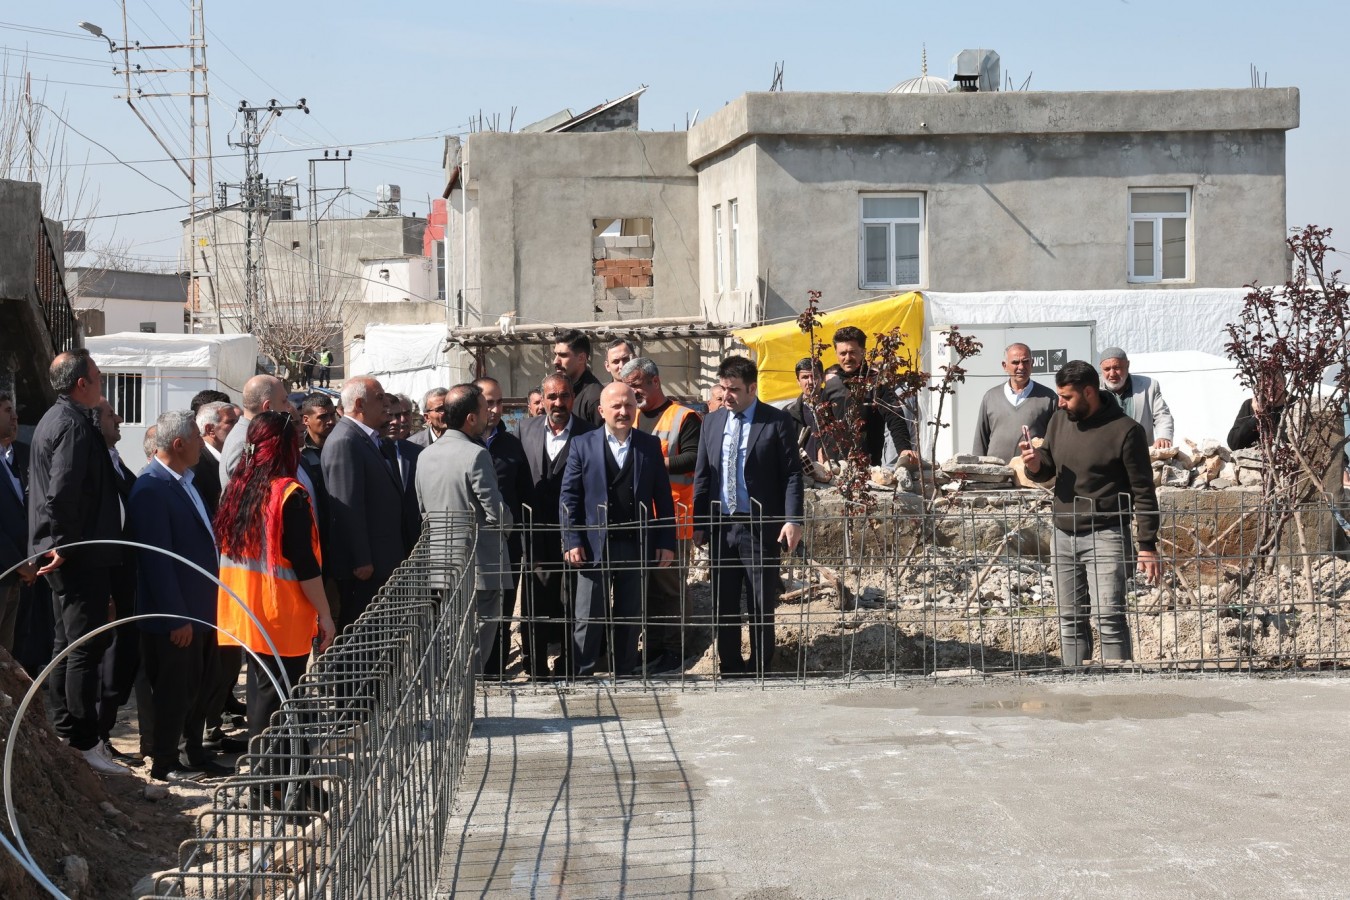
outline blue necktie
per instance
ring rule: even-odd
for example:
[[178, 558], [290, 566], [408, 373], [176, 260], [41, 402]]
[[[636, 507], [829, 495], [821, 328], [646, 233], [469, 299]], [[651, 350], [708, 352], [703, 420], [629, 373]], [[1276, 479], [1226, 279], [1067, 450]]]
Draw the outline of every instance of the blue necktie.
[[724, 444], [722, 465], [724, 473], [725, 493], [728, 500], [727, 505], [727, 512], [734, 515], [737, 511], [737, 498], [739, 491], [740, 476], [739, 467], [739, 453], [744, 419], [741, 413], [732, 414], [731, 439], [729, 446]]

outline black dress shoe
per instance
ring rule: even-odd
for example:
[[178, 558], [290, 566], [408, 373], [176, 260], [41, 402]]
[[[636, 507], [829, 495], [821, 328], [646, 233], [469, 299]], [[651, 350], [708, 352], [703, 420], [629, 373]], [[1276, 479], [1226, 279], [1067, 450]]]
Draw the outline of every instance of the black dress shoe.
[[248, 740], [222, 734], [218, 737], [209, 737], [203, 741], [203, 748], [223, 753], [241, 753], [248, 749]]
[[189, 783], [194, 782], [201, 777], [201, 773], [188, 771], [181, 768], [169, 769], [160, 769], [152, 767], [150, 771], [151, 780], [167, 783]]
[[184, 762], [180, 761], [180, 770], [196, 773], [202, 776], [215, 778], [229, 776], [235, 774], [235, 770], [212, 760], [204, 760], [197, 762]]

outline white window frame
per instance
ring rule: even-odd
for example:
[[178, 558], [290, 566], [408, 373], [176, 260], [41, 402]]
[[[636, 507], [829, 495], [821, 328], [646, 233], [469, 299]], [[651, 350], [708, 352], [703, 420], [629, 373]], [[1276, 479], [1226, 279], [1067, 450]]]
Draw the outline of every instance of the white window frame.
[[731, 199], [728, 204], [729, 208], [730, 240], [730, 285], [732, 290], [740, 290], [740, 258], [739, 235], [739, 205], [737, 199]]
[[144, 420], [145, 412], [145, 377], [144, 373], [112, 372], [101, 372], [103, 393], [122, 420], [123, 424], [136, 426], [149, 424]]
[[[1130, 283], [1186, 282], [1191, 281], [1193, 236], [1192, 229], [1192, 191], [1190, 187], [1149, 187], [1128, 189], [1127, 204], [1128, 225], [1127, 230], [1127, 278]], [[1163, 223], [1165, 219], [1182, 219], [1185, 223], [1185, 234], [1184, 273], [1178, 277], [1163, 277]], [[1142, 194], [1181, 194], [1185, 199], [1185, 211], [1169, 213], [1136, 213], [1132, 211], [1134, 197]], [[1140, 274], [1135, 271], [1136, 261], [1135, 247], [1137, 230], [1146, 226], [1152, 231], [1153, 255], [1153, 274]]]
[[720, 294], [725, 291], [726, 283], [725, 261], [723, 246], [724, 237], [723, 230], [723, 217], [721, 204], [716, 204], [712, 207], [713, 219], [713, 256], [715, 293]]
[[[919, 287], [923, 285], [926, 269], [926, 195], [922, 192], [862, 193], [859, 198], [859, 245], [858, 256], [860, 289], [872, 290]], [[897, 224], [918, 225], [918, 278], [913, 281], [898, 281], [895, 269], [895, 228]], [[867, 277], [867, 236], [868, 226], [887, 225], [887, 280], [883, 282], [868, 282]], [[864, 212], [866, 200], [892, 198], [917, 199], [920, 211], [917, 217], [893, 218], [867, 217]]]

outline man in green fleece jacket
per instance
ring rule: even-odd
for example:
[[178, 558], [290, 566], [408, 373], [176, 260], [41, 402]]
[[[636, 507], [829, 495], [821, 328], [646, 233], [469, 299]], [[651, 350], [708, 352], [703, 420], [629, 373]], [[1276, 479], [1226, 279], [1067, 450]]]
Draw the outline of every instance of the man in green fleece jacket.
[[1127, 661], [1133, 658], [1124, 604], [1126, 569], [1131, 546], [1127, 528], [1134, 517], [1138, 542], [1138, 567], [1150, 584], [1157, 581], [1162, 570], [1157, 550], [1158, 504], [1145, 435], [1140, 425], [1113, 403], [1103, 401], [1097, 370], [1085, 361], [1071, 361], [1057, 372], [1058, 409], [1049, 422], [1043, 446], [1035, 449], [1026, 440], [1018, 445], [1027, 473], [1038, 482], [1054, 480], [1053, 564], [1064, 666], [1079, 667], [1093, 656], [1092, 619], [1097, 620], [1103, 661]]

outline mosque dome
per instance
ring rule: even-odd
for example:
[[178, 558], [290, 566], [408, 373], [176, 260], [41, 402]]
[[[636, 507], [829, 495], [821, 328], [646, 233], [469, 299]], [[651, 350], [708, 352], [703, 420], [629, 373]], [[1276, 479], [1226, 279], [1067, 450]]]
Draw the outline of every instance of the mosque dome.
[[921, 74], [916, 77], [903, 81], [890, 89], [887, 93], [900, 94], [943, 94], [951, 91], [951, 84], [946, 80], [927, 74], [926, 45], [923, 52]]

